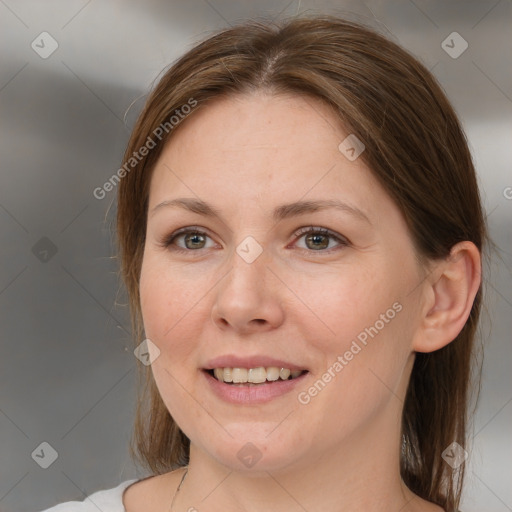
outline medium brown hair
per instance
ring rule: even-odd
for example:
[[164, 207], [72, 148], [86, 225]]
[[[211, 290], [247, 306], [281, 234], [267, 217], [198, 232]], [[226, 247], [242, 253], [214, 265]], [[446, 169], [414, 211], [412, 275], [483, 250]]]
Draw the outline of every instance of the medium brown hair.
[[[361, 157], [400, 209], [406, 221], [418, 255], [424, 262], [446, 258], [454, 244], [468, 239], [482, 252], [486, 231], [473, 163], [464, 133], [453, 109], [436, 80], [427, 69], [405, 50], [370, 28], [331, 15], [295, 17], [281, 22], [250, 21], [216, 33], [187, 52], [164, 74], [150, 95], [134, 128], [124, 156], [124, 166], [173, 114], [193, 99], [198, 104], [189, 116], [215, 98], [261, 90], [273, 94], [299, 94], [319, 99], [331, 107], [346, 129], [364, 142], [365, 150]], [[451, 512], [457, 510], [462, 488], [464, 464], [455, 471], [442, 458], [441, 453], [454, 441], [465, 448], [467, 414], [475, 333], [480, 312], [482, 292], [480, 287], [465, 326], [454, 341], [432, 353], [417, 353], [404, 405], [402, 421], [402, 445], [400, 469], [403, 480], [413, 492]], [[120, 182], [118, 192], [117, 229], [122, 275], [129, 295], [133, 330], [137, 345], [142, 340], [143, 326], [140, 306], [139, 283], [146, 229], [149, 185], [152, 172], [163, 146], [185, 120], [165, 132], [154, 148], [135, 162]], [[173, 420], [162, 401], [150, 371], [140, 365], [146, 377], [139, 396], [131, 453], [156, 475], [188, 463], [189, 441]]]

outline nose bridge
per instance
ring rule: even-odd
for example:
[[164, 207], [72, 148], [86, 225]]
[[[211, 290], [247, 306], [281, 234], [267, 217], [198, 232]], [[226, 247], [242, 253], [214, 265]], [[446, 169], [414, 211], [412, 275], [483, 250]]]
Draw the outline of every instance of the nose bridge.
[[[247, 299], [251, 299], [249, 295], [253, 295], [253, 299], [268, 292], [267, 288], [269, 271], [268, 267], [271, 262], [269, 256], [269, 251], [264, 250], [263, 246], [252, 237], [246, 237], [243, 241], [236, 246], [231, 256], [229, 263], [231, 269], [227, 277], [223, 292], [238, 295], [248, 295]], [[244, 299], [239, 297], [238, 300]]]
[[234, 249], [229, 262], [230, 270], [217, 289], [212, 310], [212, 316], [215, 323], [220, 322], [224, 325], [228, 324], [237, 329], [243, 330], [254, 324], [276, 325], [281, 320], [282, 314], [279, 297], [279, 280], [275, 279], [270, 269], [271, 263], [271, 257], [270, 252], [266, 250], [253, 237], [247, 237]]

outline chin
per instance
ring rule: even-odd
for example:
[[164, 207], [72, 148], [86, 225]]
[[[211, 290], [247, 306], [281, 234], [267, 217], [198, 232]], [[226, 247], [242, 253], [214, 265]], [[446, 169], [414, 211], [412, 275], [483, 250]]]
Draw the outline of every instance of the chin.
[[239, 436], [229, 429], [233, 437], [226, 435], [213, 444], [210, 437], [206, 443], [202, 443], [203, 449], [209, 453], [211, 457], [231, 471], [257, 476], [268, 476], [267, 472], [279, 472], [293, 465], [300, 465], [300, 454], [298, 450], [299, 445], [302, 453], [305, 450], [299, 435], [295, 441], [289, 436], [276, 436], [272, 438], [273, 434], [269, 434], [275, 427], [275, 423], [271, 428], [262, 429], [259, 433], [256, 429], [250, 429], [239, 427]]

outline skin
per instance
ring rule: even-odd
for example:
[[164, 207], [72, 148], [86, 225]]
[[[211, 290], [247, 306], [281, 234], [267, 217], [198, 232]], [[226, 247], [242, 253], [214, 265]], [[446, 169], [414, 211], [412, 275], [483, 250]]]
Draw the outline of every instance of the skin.
[[[479, 251], [469, 241], [455, 245], [451, 258], [423, 267], [419, 262], [402, 214], [360, 158], [350, 162], [337, 147], [348, 134], [330, 109], [316, 99], [297, 96], [271, 96], [260, 92], [218, 100], [197, 111], [184, 122], [163, 150], [151, 180], [147, 232], [140, 283], [141, 303], [146, 335], [161, 351], [151, 366], [158, 389], [170, 413], [191, 441], [189, 472], [172, 510], [249, 511], [339, 510], [348, 511], [442, 511], [439, 507], [420, 499], [406, 488], [399, 476], [400, 418], [415, 351], [435, 351], [453, 340], [466, 322], [479, 282]], [[301, 364], [310, 371], [298, 389], [261, 405], [232, 405], [217, 398], [205, 384], [201, 370], [209, 359], [223, 354], [263, 354]], [[127, 512], [168, 510], [183, 469], [135, 483], [125, 492], [124, 501]], [[359, 333], [374, 324], [396, 302], [403, 307], [308, 404], [299, 403], [297, 394], [313, 385], [351, 345]], [[299, 200], [339, 199], [363, 211], [369, 222], [343, 211], [325, 209], [274, 222], [270, 215], [275, 207]], [[152, 211], [161, 202], [180, 197], [198, 198], [214, 205], [222, 213], [222, 221], [178, 208], [162, 207]], [[191, 226], [206, 232], [206, 238], [187, 242], [184, 235], [165, 248], [161, 241], [179, 229]], [[250, 235], [264, 251], [249, 265], [235, 250]], [[262, 456], [252, 468], [245, 468], [236, 455], [250, 441]], [[302, 227], [328, 228], [346, 244], [329, 237], [307, 242], [308, 235], [295, 234]]]

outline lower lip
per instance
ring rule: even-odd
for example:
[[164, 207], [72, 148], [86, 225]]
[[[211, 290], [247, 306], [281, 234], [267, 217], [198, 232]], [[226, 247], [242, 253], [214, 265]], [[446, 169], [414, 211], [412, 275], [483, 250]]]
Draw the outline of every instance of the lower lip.
[[232, 385], [221, 382], [204, 370], [200, 373], [202, 373], [214, 393], [223, 400], [230, 403], [242, 405], [248, 405], [266, 403], [291, 391], [298, 385], [300, 385], [308, 374], [307, 372], [294, 379], [282, 380], [254, 385]]

